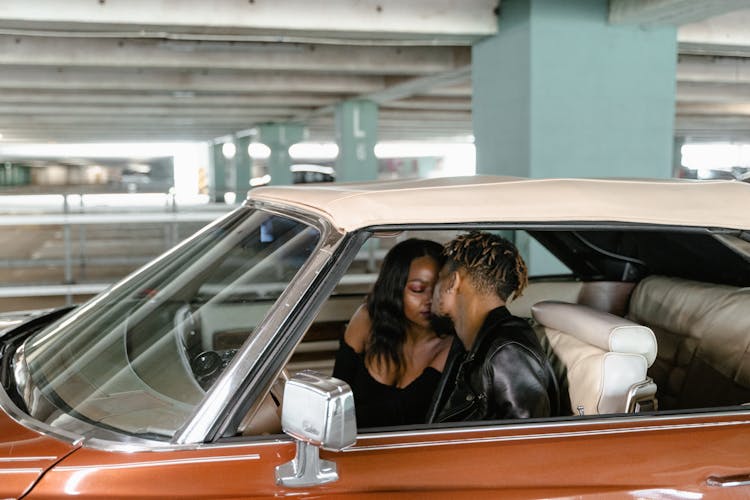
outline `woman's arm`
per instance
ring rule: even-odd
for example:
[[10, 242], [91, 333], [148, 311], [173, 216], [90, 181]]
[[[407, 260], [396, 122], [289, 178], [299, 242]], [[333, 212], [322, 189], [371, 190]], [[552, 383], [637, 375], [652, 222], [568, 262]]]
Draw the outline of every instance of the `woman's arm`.
[[357, 356], [364, 351], [370, 334], [370, 320], [365, 306], [360, 306], [355, 312], [350, 321], [340, 342], [340, 346], [337, 352], [333, 372], [333, 376], [345, 381], [354, 389], [355, 378], [358, 366], [360, 362]]
[[344, 341], [358, 353], [363, 353], [370, 338], [372, 324], [366, 307], [363, 303], [358, 308], [353, 315], [348, 324], [344, 334]]

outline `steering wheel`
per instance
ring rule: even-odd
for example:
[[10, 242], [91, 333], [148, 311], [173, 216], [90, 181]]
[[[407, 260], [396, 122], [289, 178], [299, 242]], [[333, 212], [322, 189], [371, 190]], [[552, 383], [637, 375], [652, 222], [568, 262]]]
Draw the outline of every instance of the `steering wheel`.
[[174, 315], [172, 330], [179, 355], [182, 364], [192, 375], [200, 387], [205, 391], [209, 389], [237, 352], [237, 349], [227, 349], [218, 351], [212, 350], [204, 350], [202, 340], [200, 319], [192, 310], [191, 304], [185, 303], [178, 308]]
[[222, 358], [215, 351], [203, 351], [199, 320], [193, 312], [190, 303], [183, 303], [176, 311], [174, 315], [172, 332], [179, 358], [181, 363], [187, 372], [193, 375], [194, 379], [204, 391], [220, 371]]
[[[189, 368], [196, 380], [203, 390], [208, 390], [234, 356], [238, 349], [226, 349], [218, 351], [212, 350], [203, 350], [200, 327], [200, 320], [192, 311], [190, 304], [186, 304], [180, 306], [175, 313], [173, 331], [179, 354], [183, 365]], [[285, 383], [289, 378], [288, 371], [284, 367], [271, 387], [270, 394], [276, 406], [281, 407]]]

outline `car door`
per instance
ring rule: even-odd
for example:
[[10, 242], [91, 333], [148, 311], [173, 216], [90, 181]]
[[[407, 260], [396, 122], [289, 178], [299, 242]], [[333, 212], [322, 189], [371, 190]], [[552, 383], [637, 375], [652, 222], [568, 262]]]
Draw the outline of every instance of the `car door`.
[[746, 481], [750, 468], [750, 413], [742, 411], [700, 415], [644, 416], [596, 418], [582, 417], [548, 421], [517, 421], [502, 424], [403, 430], [360, 434], [355, 445], [341, 452], [321, 451], [321, 458], [337, 463], [338, 481], [296, 489], [276, 485], [274, 468], [294, 458], [295, 444], [289, 437], [233, 438], [202, 446], [131, 452], [83, 447], [60, 462], [40, 480], [27, 498], [48, 498], [66, 494], [84, 498], [142, 498], [146, 497], [233, 498], [287, 495], [294, 496], [381, 494], [428, 492], [431, 496], [496, 495], [504, 498], [609, 497], [667, 498], [742, 497], [750, 494]]
[[337, 462], [341, 479], [338, 483], [320, 487], [332, 491], [411, 491], [494, 493], [503, 497], [536, 498], [547, 497], [621, 495], [659, 498], [663, 492], [685, 492], [684, 498], [694, 498], [701, 493], [750, 494], [750, 485], [732, 487], [708, 486], [707, 481], [730, 483], [728, 477], [750, 473], [750, 459], [748, 453], [750, 422], [746, 411], [734, 414], [658, 417], [642, 416], [598, 418], [568, 418], [555, 421], [519, 422], [495, 425], [360, 435], [355, 446], [338, 454], [323, 452], [322, 457]]

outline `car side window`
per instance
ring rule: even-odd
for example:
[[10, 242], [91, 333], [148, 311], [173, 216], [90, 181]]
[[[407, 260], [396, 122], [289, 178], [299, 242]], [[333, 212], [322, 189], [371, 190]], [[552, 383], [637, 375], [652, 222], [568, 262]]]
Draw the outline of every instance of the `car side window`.
[[[750, 390], [742, 366], [731, 360], [742, 359], [738, 350], [750, 326], [739, 311], [750, 306], [750, 295], [742, 283], [747, 273], [718, 275], [735, 283], [715, 284], [706, 281], [704, 266], [685, 278], [673, 276], [680, 271], [693, 269], [681, 265], [680, 259], [690, 260], [697, 251], [703, 260], [708, 255], [722, 255], [720, 266], [748, 265], [737, 256], [737, 245], [728, 245], [725, 235], [718, 237], [686, 231], [596, 229], [495, 231], [504, 235], [511, 234], [522, 248], [535, 248], [554, 257], [551, 267], [564, 271], [548, 278], [545, 272], [535, 273], [532, 263], [530, 282], [522, 296], [508, 303], [510, 313], [530, 323], [554, 367], [564, 393], [566, 411], [555, 419], [660, 412], [687, 412], [697, 409], [737, 407], [750, 401]], [[412, 231], [375, 233], [358, 252], [332, 293], [325, 301], [287, 364], [288, 374], [310, 369], [331, 376], [349, 322], [371, 291], [388, 250], [408, 238], [421, 238], [444, 243], [463, 231]], [[613, 396], [596, 400], [574, 372], [601, 371], [595, 367], [576, 364], [583, 353], [589, 353], [590, 361], [614, 358], [635, 359], [639, 378]], [[621, 325], [630, 328], [629, 346], [613, 348], [611, 334]], [[562, 302], [569, 305], [561, 312], [544, 304]], [[674, 321], [688, 314], [693, 316], [690, 322]], [[665, 258], [660, 249], [669, 247], [671, 258]], [[536, 250], [530, 251], [530, 260], [535, 261]], [[698, 349], [708, 356], [696, 356]]]

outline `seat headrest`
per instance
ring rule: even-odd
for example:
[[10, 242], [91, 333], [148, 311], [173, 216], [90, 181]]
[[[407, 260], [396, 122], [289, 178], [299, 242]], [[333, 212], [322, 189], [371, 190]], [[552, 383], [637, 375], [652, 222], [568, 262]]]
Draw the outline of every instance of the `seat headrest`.
[[614, 352], [639, 354], [645, 357], [649, 367], [656, 360], [657, 346], [655, 335], [651, 329], [623, 318], [582, 305], [556, 301], [543, 301], [532, 306], [532, 315], [536, 321], [545, 327], [560, 331], [573, 336], [582, 341], [607, 351]]

